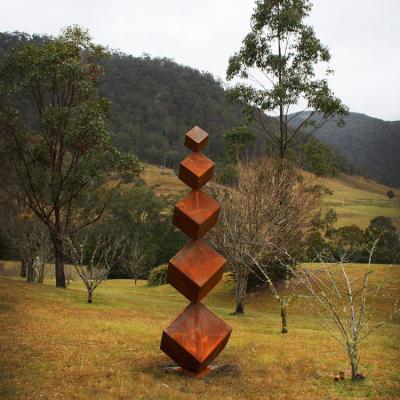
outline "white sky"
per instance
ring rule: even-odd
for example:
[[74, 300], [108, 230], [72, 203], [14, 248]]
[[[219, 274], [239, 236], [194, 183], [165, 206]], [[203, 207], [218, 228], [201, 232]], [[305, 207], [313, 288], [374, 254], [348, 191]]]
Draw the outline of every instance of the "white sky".
[[[148, 53], [153, 56], [168, 57], [179, 63], [210, 72], [224, 80], [229, 56], [239, 49], [243, 38], [249, 30], [249, 21], [255, 0], [79, 0], [12, 0], [0, 0], [0, 31], [24, 31], [30, 33], [58, 34], [63, 26], [78, 24], [89, 29], [95, 41], [133, 55]], [[313, 0], [314, 6], [310, 20], [322, 42], [330, 48], [333, 57], [331, 64], [336, 74], [330, 78], [331, 86], [337, 95], [354, 111], [389, 120], [400, 120], [400, 0]]]

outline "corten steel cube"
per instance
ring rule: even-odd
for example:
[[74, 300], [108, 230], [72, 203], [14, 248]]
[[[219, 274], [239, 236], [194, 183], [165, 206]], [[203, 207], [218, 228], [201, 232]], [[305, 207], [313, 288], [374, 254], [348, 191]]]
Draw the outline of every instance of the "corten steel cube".
[[172, 286], [192, 302], [197, 302], [203, 299], [219, 282], [222, 278], [224, 268], [227, 262], [226, 259], [201, 240], [191, 241], [169, 261], [169, 265], [167, 279]]
[[212, 178], [214, 170], [215, 163], [213, 162], [201, 153], [195, 152], [191, 154], [180, 163], [179, 178], [194, 190], [199, 189], [203, 186]]
[[196, 126], [186, 133], [185, 138], [185, 146], [187, 147], [194, 152], [198, 152], [205, 148], [208, 142], [208, 133]]
[[160, 348], [181, 367], [174, 367], [173, 371], [180, 371], [190, 376], [201, 378], [216, 368], [209, 365], [218, 354], [222, 351], [229, 339], [232, 329], [200, 302], [218, 283], [221, 279], [226, 261], [223, 257], [200, 239], [217, 223], [220, 207], [216, 201], [199, 189], [211, 179], [214, 169], [214, 163], [199, 152], [206, 146], [208, 139], [208, 134], [198, 127], [194, 127], [185, 135], [185, 145], [194, 152], [181, 162], [179, 178], [189, 186], [194, 189], [175, 205], [173, 217], [173, 223], [187, 235], [191, 240], [170, 260], [168, 270], [168, 282], [191, 301], [184, 311], [163, 331]]
[[173, 224], [185, 233], [186, 235], [192, 239], [198, 239], [205, 235], [217, 222], [220, 208], [220, 205], [212, 198], [200, 190], [196, 190], [191, 192], [175, 205], [173, 216]]
[[191, 303], [185, 309], [163, 332], [161, 343], [161, 349], [173, 360], [185, 370], [198, 373], [204, 370], [220, 352], [225, 346], [233, 329], [213, 313], [205, 306], [201, 303]]

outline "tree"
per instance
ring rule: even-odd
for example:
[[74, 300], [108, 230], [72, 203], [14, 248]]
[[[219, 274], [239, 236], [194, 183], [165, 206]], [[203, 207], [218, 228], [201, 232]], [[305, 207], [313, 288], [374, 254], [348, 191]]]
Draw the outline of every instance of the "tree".
[[111, 273], [113, 277], [129, 277], [134, 279], [139, 276], [146, 278], [151, 268], [167, 262], [185, 243], [185, 237], [173, 225], [171, 215], [173, 205], [176, 201], [175, 197], [156, 195], [151, 188], [144, 184], [141, 180], [137, 180], [133, 185], [125, 186], [114, 197], [109, 209], [113, 219], [113, 223], [123, 234], [126, 238], [126, 245], [124, 246], [123, 257], [118, 265]]
[[[288, 149], [297, 145], [314, 133], [329, 120], [338, 116], [338, 124], [343, 124], [343, 116], [347, 114], [347, 109], [328, 87], [327, 76], [333, 72], [328, 68], [323, 79], [316, 79], [315, 65], [329, 62], [330, 56], [328, 49], [317, 38], [313, 29], [304, 22], [312, 8], [309, 0], [257, 0], [251, 20], [251, 30], [243, 40], [241, 49], [230, 58], [227, 73], [227, 79], [241, 78], [241, 82], [230, 91], [230, 100], [241, 102], [246, 108], [246, 113], [252, 116], [278, 151], [280, 158], [284, 158]], [[279, 114], [279, 118], [268, 120], [265, 116], [266, 112]], [[300, 111], [292, 112], [299, 107]], [[307, 131], [307, 136], [302, 132]]]
[[46, 264], [53, 259], [52, 246], [48, 230], [44, 224], [28, 209], [24, 205], [6, 196], [2, 196], [0, 203], [0, 230], [8, 239], [14, 253], [19, 257], [21, 264], [21, 269], [20, 276], [27, 279], [28, 283], [36, 280], [39, 283], [43, 283]]
[[[298, 265], [294, 271], [295, 276], [304, 286], [307, 290], [309, 303], [321, 318], [323, 328], [342, 346], [346, 353], [351, 367], [352, 381], [362, 380], [364, 376], [359, 372], [360, 352], [360, 345], [363, 341], [367, 337], [389, 320], [399, 314], [396, 303], [393, 307], [393, 311], [386, 319], [381, 310], [373, 310], [370, 305], [371, 298], [385, 295], [385, 282], [371, 283], [370, 279], [374, 271], [371, 261], [378, 240], [369, 244], [368, 255], [368, 267], [361, 275], [356, 273], [353, 279], [347, 271], [351, 268], [346, 266], [343, 259], [336, 261], [336, 267], [332, 258], [327, 259], [324, 255], [320, 259], [320, 264], [315, 268], [310, 268], [305, 265]], [[377, 316], [380, 318], [377, 323]]]
[[92, 303], [93, 294], [97, 287], [106, 279], [111, 268], [119, 260], [122, 244], [125, 239], [119, 232], [114, 230], [109, 224], [102, 225], [90, 225], [74, 233], [74, 235], [65, 238], [66, 244], [66, 251], [69, 257], [72, 261], [76, 271], [86, 287], [88, 295], [88, 303]]
[[135, 286], [138, 279], [145, 275], [151, 264], [154, 259], [149, 258], [144, 248], [143, 243], [144, 242], [140, 240], [138, 232], [133, 239], [127, 240], [122, 252], [121, 259], [121, 268], [129, 277], [129, 278], [134, 280]]
[[304, 169], [312, 172], [318, 176], [338, 176], [338, 167], [333, 152], [329, 146], [325, 144], [314, 138], [311, 138], [307, 143], [302, 146], [302, 154], [303, 158], [302, 162]]
[[332, 250], [338, 260], [343, 257], [350, 258], [354, 262], [367, 262], [368, 258], [365, 255], [365, 243], [366, 239], [363, 230], [355, 224], [348, 226], [344, 226], [333, 230], [330, 235], [330, 242]]
[[366, 240], [373, 241], [378, 240], [373, 256], [374, 263], [383, 263], [387, 264], [396, 263], [400, 258], [400, 239], [395, 226], [393, 224], [390, 218], [383, 216], [379, 216], [372, 219], [369, 225], [365, 231]]
[[245, 121], [237, 127], [233, 128], [224, 134], [224, 138], [226, 150], [230, 162], [234, 163], [239, 162], [241, 153], [245, 148], [246, 144], [255, 140], [255, 134], [250, 130]]
[[14, 48], [1, 64], [0, 73], [0, 159], [3, 167], [0, 173], [1, 189], [24, 202], [48, 228], [54, 248], [56, 286], [65, 288], [64, 261], [64, 240], [77, 217], [82, 227], [100, 218], [108, 201], [108, 195], [102, 204], [97, 204], [90, 216], [80, 213], [79, 201], [81, 196], [93, 193], [104, 184], [105, 176], [116, 178], [123, 172], [129, 172], [135, 175], [141, 170], [137, 158], [127, 155], [122, 155], [113, 148], [104, 123], [109, 102], [97, 95], [96, 82], [102, 71], [96, 62], [108, 54], [103, 47], [93, 44], [87, 31], [74, 26], [65, 29], [59, 37], [52, 39], [44, 38], [41, 43], [24, 42]]
[[286, 279], [288, 273], [279, 268], [279, 264], [286, 256], [281, 249], [285, 250], [294, 257], [302, 250], [302, 238], [306, 236], [312, 225], [313, 216], [317, 209], [322, 194], [320, 189], [307, 179], [302, 176], [300, 171], [284, 160], [275, 161], [264, 159], [255, 161], [247, 165], [239, 163], [237, 167], [237, 182], [230, 188], [215, 185], [211, 187], [214, 197], [223, 205], [217, 225], [207, 236], [212, 245], [216, 248], [227, 258], [234, 277], [235, 285], [236, 314], [244, 313], [246, 292], [249, 278], [254, 267], [261, 267], [272, 281]]
[[[270, 289], [272, 295], [277, 302], [280, 308], [281, 324], [281, 333], [284, 334], [288, 333], [287, 320], [287, 310], [293, 298], [292, 294], [286, 295], [280, 293], [277, 286], [271, 278], [270, 273], [270, 268], [268, 268], [268, 265], [265, 265], [256, 258], [253, 258], [254, 266], [253, 272], [258, 276], [260, 280], [266, 283]], [[283, 265], [285, 288], [286, 289], [288, 288], [290, 283], [291, 267], [287, 268], [287, 265]]]
[[395, 194], [393, 190], [389, 190], [387, 193], [387, 198], [388, 196], [389, 200], [392, 200], [395, 196]]

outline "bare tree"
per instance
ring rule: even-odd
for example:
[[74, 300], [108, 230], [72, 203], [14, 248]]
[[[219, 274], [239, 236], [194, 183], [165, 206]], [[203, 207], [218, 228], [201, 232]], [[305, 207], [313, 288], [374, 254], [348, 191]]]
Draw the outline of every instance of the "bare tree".
[[88, 303], [92, 303], [93, 291], [106, 279], [111, 268], [115, 263], [120, 255], [121, 246], [123, 241], [123, 237], [118, 235], [112, 230], [101, 230], [94, 227], [87, 227], [77, 231], [73, 235], [66, 238], [66, 245], [67, 253], [71, 260], [79, 276], [83, 282], [87, 290], [88, 296]]
[[235, 186], [231, 188], [222, 187], [216, 184], [211, 187], [213, 194], [222, 205], [219, 221], [216, 228], [211, 231], [208, 238], [212, 245], [222, 252], [228, 260], [234, 276], [236, 287], [236, 313], [243, 313], [248, 280], [250, 274], [255, 265], [255, 261], [271, 269], [276, 260], [285, 255], [280, 253], [280, 248], [294, 255], [301, 247], [301, 238], [305, 236], [311, 227], [311, 221], [318, 207], [322, 192], [313, 182], [303, 176], [300, 171], [287, 162], [265, 159], [255, 161], [249, 164], [237, 164], [237, 178]]
[[139, 234], [137, 232], [133, 240], [128, 240], [125, 245], [122, 251], [121, 260], [121, 268], [129, 277], [129, 278], [134, 280], [135, 286], [138, 279], [142, 277], [149, 265], [149, 257], [145, 252], [139, 238]]
[[53, 259], [52, 248], [52, 244], [50, 240], [50, 236], [46, 227], [23, 203], [2, 196], [0, 218], [0, 228], [9, 240], [14, 250], [20, 259], [21, 265], [21, 277], [26, 278], [28, 282], [32, 282], [36, 280], [38, 283], [42, 283], [45, 275], [45, 266]]
[[393, 312], [386, 320], [378, 310], [373, 310], [370, 305], [370, 298], [382, 295], [385, 288], [384, 281], [371, 285], [370, 278], [374, 271], [371, 261], [377, 240], [370, 245], [368, 267], [361, 277], [352, 278], [349, 274], [343, 257], [335, 266], [327, 258], [322, 259], [319, 268], [313, 269], [303, 265], [298, 266], [295, 271], [295, 277], [307, 288], [309, 302], [321, 318], [323, 327], [346, 351], [351, 367], [352, 381], [362, 380], [364, 376], [359, 372], [360, 350], [360, 345], [363, 340], [389, 320], [399, 314], [396, 301]]
[[[287, 320], [287, 310], [293, 298], [292, 294], [285, 295], [280, 292], [276, 284], [271, 278], [270, 273], [270, 268], [268, 268], [268, 265], [265, 265], [256, 258], [253, 257], [253, 273], [258, 276], [260, 280], [265, 282], [268, 286], [270, 290], [272, 295], [277, 302], [280, 308], [281, 324], [281, 333], [284, 334], [288, 333]], [[284, 284], [286, 290], [290, 284], [291, 271], [291, 267], [287, 268], [286, 266], [279, 266], [283, 267], [284, 275]], [[278, 264], [281, 260], [277, 260]]]

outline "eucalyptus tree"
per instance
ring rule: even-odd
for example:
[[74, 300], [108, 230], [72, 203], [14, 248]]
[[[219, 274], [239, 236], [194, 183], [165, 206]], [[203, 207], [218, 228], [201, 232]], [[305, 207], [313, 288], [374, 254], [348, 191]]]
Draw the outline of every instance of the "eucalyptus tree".
[[[106, 115], [109, 104], [107, 100], [99, 97], [95, 83], [103, 71], [97, 63], [108, 54], [105, 48], [92, 42], [88, 32], [76, 26], [66, 28], [57, 38], [43, 38], [42, 42], [26, 41], [16, 46], [0, 64], [0, 158], [2, 165], [0, 173], [0, 188], [24, 202], [48, 228], [54, 248], [56, 287], [65, 287], [64, 262], [64, 240], [72, 226], [85, 226], [101, 217], [109, 195], [96, 203], [89, 213], [83, 213], [78, 201], [95, 193], [103, 186], [107, 177], [115, 180], [124, 173], [138, 174], [141, 168], [135, 157], [121, 154], [113, 147], [105, 125]], [[117, 187], [118, 183], [108, 186]]]
[[[280, 158], [284, 158], [288, 149], [302, 142], [307, 136], [311, 135], [330, 119], [336, 117], [339, 125], [344, 123], [342, 116], [347, 115], [347, 109], [329, 88], [327, 78], [333, 71], [327, 66], [331, 57], [329, 50], [318, 39], [312, 27], [305, 23], [312, 6], [309, 0], [257, 0], [251, 19], [251, 31], [245, 36], [240, 50], [230, 57], [227, 72], [227, 80], [239, 79], [239, 81], [230, 91], [230, 99], [244, 105], [247, 116], [251, 116], [259, 124], [262, 131], [270, 140], [279, 153]], [[317, 78], [315, 65], [325, 65], [321, 78]], [[266, 112], [279, 116], [271, 119], [266, 118]]]

